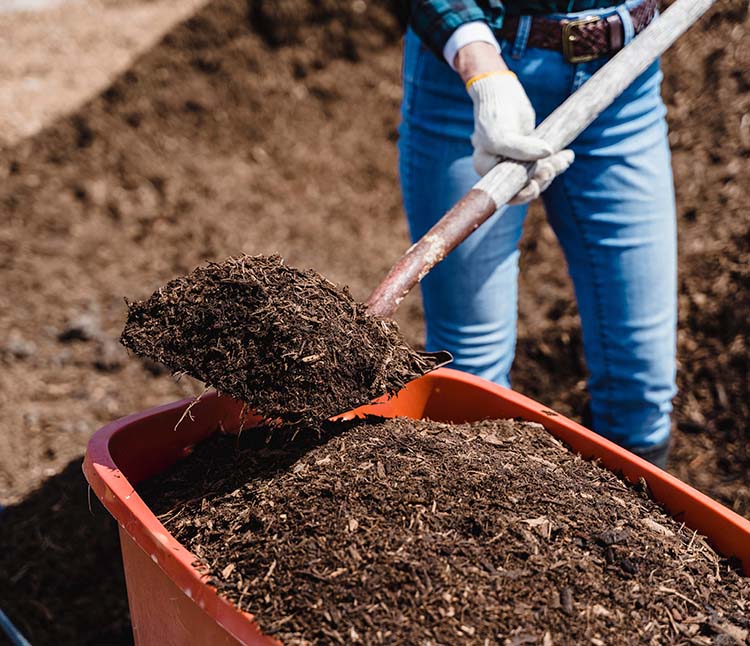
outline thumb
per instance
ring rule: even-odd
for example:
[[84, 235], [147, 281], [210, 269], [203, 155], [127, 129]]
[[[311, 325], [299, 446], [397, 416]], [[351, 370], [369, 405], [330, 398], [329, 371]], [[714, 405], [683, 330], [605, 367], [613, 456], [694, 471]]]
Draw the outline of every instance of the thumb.
[[495, 151], [497, 154], [521, 161], [535, 161], [553, 154], [552, 148], [545, 140], [538, 137], [510, 132], [504, 132], [502, 141]]
[[538, 198], [540, 195], [543, 189], [535, 179], [531, 179], [508, 203], [510, 205], [519, 205], [528, 203]]
[[567, 149], [538, 161], [532, 177], [538, 182], [542, 192], [546, 189], [558, 175], [565, 171], [571, 165], [575, 157], [573, 150]]

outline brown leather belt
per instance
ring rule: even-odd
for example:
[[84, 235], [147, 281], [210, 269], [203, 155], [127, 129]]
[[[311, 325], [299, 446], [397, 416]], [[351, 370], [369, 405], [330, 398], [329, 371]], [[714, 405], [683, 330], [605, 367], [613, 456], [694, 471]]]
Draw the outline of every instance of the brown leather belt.
[[[573, 20], [553, 20], [541, 17], [533, 17], [526, 46], [561, 51], [569, 63], [581, 63], [616, 53], [623, 47], [624, 35], [622, 20], [618, 14], [614, 13], [606, 17], [586, 16]], [[658, 6], [658, 0], [646, 0], [629, 11], [636, 34], [643, 30], [655, 17]], [[500, 37], [512, 42], [516, 39], [520, 17], [510, 15], [505, 18], [503, 26], [500, 31]]]

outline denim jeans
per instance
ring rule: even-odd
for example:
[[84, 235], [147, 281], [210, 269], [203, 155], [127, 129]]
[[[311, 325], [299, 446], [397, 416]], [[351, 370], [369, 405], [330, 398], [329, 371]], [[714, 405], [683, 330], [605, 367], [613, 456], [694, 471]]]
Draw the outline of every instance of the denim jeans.
[[[671, 403], [675, 390], [676, 280], [676, 234], [674, 195], [664, 107], [660, 94], [661, 73], [657, 62], [645, 72], [571, 144], [577, 160], [543, 195], [548, 219], [564, 251], [575, 292], [581, 319], [594, 430], [628, 448], [649, 448], [669, 440]], [[429, 350], [448, 349], [455, 357], [454, 367], [507, 386], [515, 349], [517, 309], [518, 244], [527, 210], [525, 206], [502, 208], [429, 273], [421, 284]], [[458, 75], [423, 46], [411, 30], [406, 34], [403, 68], [404, 87], [398, 158], [403, 197], [412, 239], [419, 239], [478, 179], [471, 162], [472, 103]], [[605, 63], [605, 59], [572, 65], [558, 52], [525, 47], [522, 27], [515, 42], [501, 42], [505, 62], [524, 86], [540, 122]], [[586, 15], [628, 14], [621, 7], [582, 12]], [[632, 38], [632, 23], [625, 30], [626, 42]]]

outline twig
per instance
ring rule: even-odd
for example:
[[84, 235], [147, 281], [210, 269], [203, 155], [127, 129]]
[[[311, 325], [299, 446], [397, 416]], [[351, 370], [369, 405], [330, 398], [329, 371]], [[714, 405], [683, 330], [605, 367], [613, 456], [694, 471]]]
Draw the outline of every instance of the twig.
[[178, 421], [175, 425], [173, 431], [176, 432], [180, 424], [182, 423], [186, 416], [190, 418], [190, 421], [195, 421], [190, 411], [196, 405], [209, 389], [208, 387], [204, 387], [204, 390], [187, 406], [182, 415]]
[[269, 568], [262, 581], [265, 583], [272, 575], [275, 569], [277, 564], [277, 560], [274, 559], [274, 560]]
[[668, 588], [664, 586], [659, 586], [659, 591], [675, 595], [699, 610], [703, 610], [700, 605], [674, 589]]

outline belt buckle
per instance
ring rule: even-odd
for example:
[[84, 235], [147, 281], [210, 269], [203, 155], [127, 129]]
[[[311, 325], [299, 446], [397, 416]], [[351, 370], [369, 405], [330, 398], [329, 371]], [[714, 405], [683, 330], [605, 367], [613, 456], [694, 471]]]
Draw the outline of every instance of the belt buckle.
[[568, 21], [563, 23], [562, 28], [562, 49], [565, 59], [570, 63], [574, 64], [586, 62], [599, 58], [599, 54], [588, 54], [576, 56], [573, 54], [574, 44], [577, 39], [573, 29], [580, 26], [597, 22], [601, 19], [596, 16], [588, 16], [582, 18]]

